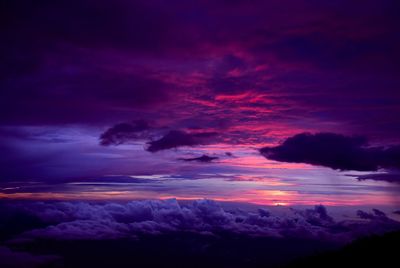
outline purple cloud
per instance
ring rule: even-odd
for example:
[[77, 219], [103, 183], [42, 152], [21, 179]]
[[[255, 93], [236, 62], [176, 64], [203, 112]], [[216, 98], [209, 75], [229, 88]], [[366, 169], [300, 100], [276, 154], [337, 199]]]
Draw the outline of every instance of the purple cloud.
[[[13, 205], [13, 211], [39, 219], [44, 227], [27, 230], [19, 236], [27, 238], [40, 238], [68, 240], [85, 239], [93, 240], [104, 239], [134, 238], [143, 234], [169, 234], [179, 232], [190, 232], [208, 235], [217, 234], [221, 232], [254, 236], [282, 238], [321, 239], [321, 240], [346, 242], [355, 238], [371, 234], [377, 234], [400, 229], [400, 224], [386, 216], [383, 212], [376, 210], [372, 213], [362, 211], [357, 213], [361, 220], [350, 220], [338, 221], [328, 214], [327, 209], [321, 205], [308, 209], [289, 209], [283, 214], [278, 211], [272, 212], [262, 207], [256, 211], [224, 209], [219, 203], [211, 200], [199, 200], [184, 204], [180, 204], [175, 199], [163, 200], [134, 201], [126, 203], [98, 203], [76, 202], [36, 202], [19, 206]], [[2, 219], [7, 220], [7, 215]]]
[[378, 147], [369, 147], [366, 138], [362, 137], [350, 137], [338, 134], [330, 133], [320, 133], [314, 134], [306, 133], [302, 133], [286, 139], [281, 145], [274, 147], [265, 147], [260, 149], [260, 153], [267, 158], [273, 160], [287, 162], [304, 163], [329, 167], [333, 169], [346, 170], [375, 171], [380, 168], [400, 168], [400, 146], [395, 146], [386, 148]]
[[384, 181], [394, 183], [400, 183], [400, 172], [397, 170], [391, 169], [393, 170], [388, 170], [384, 173], [371, 174], [361, 175], [348, 175], [354, 177], [358, 180], [362, 181], [367, 180]]
[[147, 122], [143, 121], [144, 120], [140, 120], [133, 123], [123, 123], [117, 124], [107, 130], [101, 134], [100, 138], [100, 144], [104, 146], [113, 145], [118, 145], [124, 143], [128, 141], [134, 140], [140, 138], [139, 133], [151, 129]]
[[171, 149], [184, 146], [194, 146], [208, 144], [212, 142], [212, 140], [218, 134], [215, 132], [202, 132], [190, 133], [178, 130], [172, 130], [166, 134], [160, 139], [148, 142], [148, 146], [146, 150], [153, 153], [158, 151]]
[[191, 161], [201, 162], [208, 163], [213, 161], [214, 160], [218, 159], [218, 157], [214, 157], [206, 155], [201, 155], [203, 156], [191, 158], [179, 158], [179, 160], [190, 162]]

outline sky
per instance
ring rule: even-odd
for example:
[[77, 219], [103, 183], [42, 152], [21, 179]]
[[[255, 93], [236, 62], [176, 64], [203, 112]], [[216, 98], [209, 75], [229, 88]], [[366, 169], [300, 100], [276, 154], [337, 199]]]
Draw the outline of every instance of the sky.
[[[400, 0], [190, 0], [1, 0], [0, 8], [0, 267], [188, 267], [280, 267], [298, 259], [328, 251], [335, 252], [355, 240], [360, 241], [345, 249], [352, 251], [367, 242], [358, 239], [374, 235], [387, 235], [382, 246], [368, 239], [371, 246], [362, 247], [362, 254], [340, 254], [353, 257], [359, 267], [363, 262], [384, 265], [391, 258], [397, 261], [397, 254], [388, 245], [399, 243], [400, 215]], [[318, 255], [323, 267], [335, 263], [326, 260], [328, 255]], [[351, 258], [339, 266], [350, 266]]]
[[110, 5], [109, 1], [37, 1], [2, 1], [1, 16], [0, 75], [0, 199], [70, 200], [104, 200], [161, 199], [176, 198], [182, 200], [207, 199], [269, 205], [382, 205], [395, 206], [399, 204], [400, 149], [399, 32], [399, 3], [395, 1], [327, 1], [305, 0], [237, 1], [134, 1], [116, 0]]

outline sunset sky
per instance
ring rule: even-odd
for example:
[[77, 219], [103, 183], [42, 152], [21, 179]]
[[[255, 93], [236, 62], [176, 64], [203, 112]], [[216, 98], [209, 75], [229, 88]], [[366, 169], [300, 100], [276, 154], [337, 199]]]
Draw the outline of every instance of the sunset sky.
[[301, 262], [316, 256], [316, 267], [390, 266], [399, 256], [390, 245], [400, 242], [400, 1], [394, 0], [51, 0], [0, 0], [0, 268], [163, 267], [220, 268], [287, 267], [314, 267]]
[[[0, 198], [17, 199], [158, 199], [175, 198], [187, 200], [206, 198], [218, 200], [261, 204], [396, 205], [400, 203], [398, 194], [400, 178], [400, 102], [399, 3], [395, 1], [318, 1], [314, 0], [228, 1], [132, 1], [116, 0], [111, 4], [107, 1], [16, 1], [2, 1], [1, 16], [0, 115]], [[308, 148], [313, 148], [308, 156], [303, 153]], [[270, 149], [282, 145], [283, 151]]]

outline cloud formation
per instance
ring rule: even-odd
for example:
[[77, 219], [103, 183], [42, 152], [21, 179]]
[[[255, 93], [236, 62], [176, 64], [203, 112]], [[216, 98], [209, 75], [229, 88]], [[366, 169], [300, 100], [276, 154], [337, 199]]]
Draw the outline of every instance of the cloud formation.
[[146, 150], [153, 153], [158, 151], [176, 148], [184, 146], [192, 146], [209, 144], [212, 140], [218, 134], [215, 132], [200, 132], [190, 133], [183, 131], [175, 130], [170, 131], [162, 137], [160, 139], [148, 142], [148, 146]]
[[146, 121], [140, 120], [133, 123], [120, 123], [110, 128], [100, 135], [100, 144], [104, 146], [113, 145], [117, 145], [133, 140], [140, 138], [139, 133], [150, 129], [149, 125]]
[[214, 157], [206, 155], [203, 155], [199, 157], [189, 158], [180, 158], [178, 159], [184, 161], [188, 162], [192, 161], [208, 163], [213, 161], [214, 160], [218, 159], [218, 157]]
[[[118, 145], [141, 139], [153, 139], [151, 138], [160, 134], [162, 128], [153, 128], [145, 120], [139, 120], [132, 123], [123, 123], [117, 124], [102, 133], [99, 138], [101, 145], [105, 146], [114, 145]], [[161, 136], [160, 138], [148, 141], [146, 150], [153, 153], [158, 151], [171, 149], [186, 146], [193, 146], [209, 144], [213, 142], [213, 139], [219, 134], [216, 132], [189, 132], [181, 130], [171, 130]], [[217, 158], [210, 158], [207, 156], [202, 156], [202, 157], [190, 159], [180, 159], [186, 161], [196, 161], [209, 162]]]
[[318, 133], [314, 134], [308, 133], [301, 133], [286, 139], [282, 144], [275, 147], [265, 147], [260, 149], [260, 153], [265, 157], [272, 160], [287, 162], [304, 163], [328, 167], [333, 169], [344, 170], [375, 171], [381, 168], [400, 168], [400, 146], [385, 147], [369, 147], [366, 138], [355, 136], [351, 137], [332, 133]]
[[384, 181], [394, 183], [400, 183], [400, 172], [397, 170], [388, 170], [387, 172], [383, 173], [370, 174], [362, 175], [348, 175], [354, 177], [358, 180], [363, 181], [363, 180], [367, 180]]
[[[66, 240], [87, 239], [91, 240], [106, 239], [133, 238], [145, 234], [166, 234], [187, 232], [208, 235], [217, 235], [221, 233], [239, 234], [253, 236], [283, 238], [314, 239], [345, 242], [361, 236], [376, 234], [399, 229], [400, 223], [390, 219], [383, 212], [376, 210], [372, 213], [362, 211], [357, 213], [361, 220], [352, 220], [338, 221], [328, 214], [327, 210], [322, 204], [309, 209], [287, 209], [285, 213], [273, 212], [261, 207], [256, 211], [250, 211], [237, 209], [231, 210], [225, 209], [217, 202], [210, 200], [198, 200], [185, 204], [180, 204], [175, 199], [165, 200], [134, 201], [126, 203], [50, 202], [46, 203], [38, 202], [17, 206], [13, 204], [13, 213], [18, 213], [36, 218], [43, 226], [25, 230], [21, 236], [27, 238], [41, 238]], [[0, 222], [10, 220], [6, 212]]]

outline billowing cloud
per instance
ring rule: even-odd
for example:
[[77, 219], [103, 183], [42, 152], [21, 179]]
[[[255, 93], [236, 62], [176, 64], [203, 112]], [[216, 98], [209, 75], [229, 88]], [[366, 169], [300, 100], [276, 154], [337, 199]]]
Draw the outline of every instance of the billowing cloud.
[[235, 207], [209, 200], [199, 200], [188, 202], [179, 202], [172, 200], [153, 200], [110, 203], [98, 202], [0, 202], [0, 209], [0, 230], [7, 234], [7, 239], [0, 240], [0, 267], [87, 267], [87, 265], [129, 267], [133, 266], [160, 267], [166, 263], [183, 266], [196, 260], [199, 267], [218, 267], [222, 264], [229, 264], [229, 267], [263, 267], [267, 262], [270, 267], [279, 267], [294, 259], [338, 248], [357, 238], [400, 230], [400, 223], [391, 219], [379, 210], [354, 212], [354, 216], [347, 210], [346, 216], [335, 214], [331, 208], [319, 205], [307, 208], [271, 207]]
[[[353, 219], [339, 221], [329, 215], [326, 208], [320, 205], [309, 209], [288, 209], [282, 208], [285, 212], [260, 208], [256, 211], [224, 209], [219, 203], [211, 200], [199, 200], [184, 204], [180, 204], [175, 199], [165, 200], [133, 201], [126, 203], [98, 203], [76, 202], [36, 202], [28, 204], [10, 205], [14, 214], [27, 215], [41, 223], [37, 227], [26, 228], [20, 236], [27, 238], [40, 238], [68, 240], [85, 239], [94, 240], [105, 239], [134, 238], [144, 234], [166, 234], [188, 232], [207, 235], [217, 235], [221, 233], [239, 234], [253, 236], [284, 238], [318, 239], [330, 241], [340, 241], [345, 242], [364, 235], [381, 233], [399, 229], [400, 224], [386, 216], [383, 212], [376, 210], [372, 213], [361, 211], [357, 212], [361, 220]], [[3, 208], [3, 216], [0, 222], [9, 221], [11, 216], [5, 213]]]
[[147, 151], [151, 152], [155, 152], [163, 150], [171, 149], [184, 146], [192, 146], [208, 144], [212, 142], [212, 140], [218, 134], [215, 132], [200, 132], [190, 133], [183, 131], [175, 130], [170, 131], [162, 137], [160, 139], [148, 142]]
[[377, 209], [373, 209], [373, 213], [367, 212], [360, 210], [357, 211], [357, 215], [362, 219], [370, 219], [386, 220], [387, 218], [386, 214], [383, 212]]
[[306, 133], [302, 133], [286, 139], [282, 144], [275, 147], [265, 147], [260, 149], [260, 153], [267, 158], [273, 160], [287, 162], [304, 163], [329, 167], [333, 169], [346, 170], [375, 171], [380, 168], [400, 168], [400, 146], [395, 146], [386, 148], [380, 147], [372, 147], [368, 146], [367, 139], [363, 137], [352, 137], [331, 133], [320, 133], [314, 134]]

